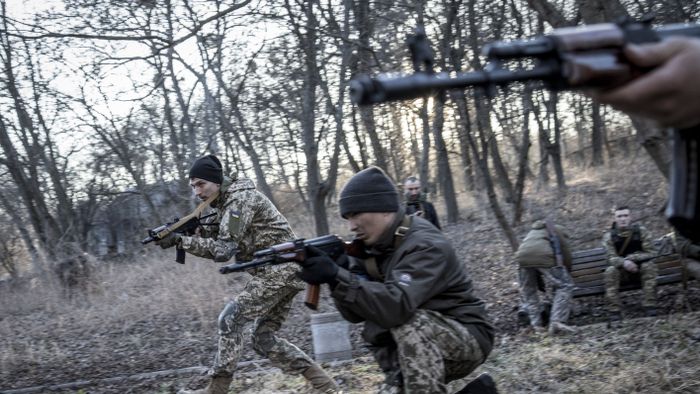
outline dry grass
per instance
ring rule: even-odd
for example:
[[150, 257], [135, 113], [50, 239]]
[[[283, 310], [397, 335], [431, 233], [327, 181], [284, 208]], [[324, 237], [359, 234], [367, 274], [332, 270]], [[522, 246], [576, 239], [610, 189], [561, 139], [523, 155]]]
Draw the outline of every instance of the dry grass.
[[[13, 289], [0, 288], [0, 389], [105, 377], [210, 364], [216, 345], [216, 320], [221, 307], [245, 282], [246, 276], [218, 274], [212, 262], [188, 256], [187, 265], [174, 264], [172, 252], [149, 248], [145, 254], [128, 263], [99, 265], [90, 292], [68, 301], [59, 286], [51, 281], [27, 284]], [[660, 318], [628, 320], [623, 328], [611, 332], [600, 324], [585, 325], [575, 336], [555, 338], [517, 334], [513, 312], [518, 302], [515, 270], [511, 252], [485, 201], [465, 197], [460, 200], [462, 222], [446, 226], [445, 232], [454, 244], [473, 278], [475, 289], [485, 301], [498, 329], [497, 346], [485, 364], [474, 373], [489, 371], [497, 380], [502, 393], [700, 393], [698, 341], [700, 313], [674, 314]], [[527, 198], [531, 205], [550, 209], [571, 232], [574, 249], [598, 246], [602, 232], [610, 223], [610, 207], [626, 203], [634, 208], [656, 238], [669, 231], [659, 210], [666, 198], [665, 184], [651, 164], [640, 158], [631, 164], [632, 171], [566, 169], [571, 176], [568, 193], [562, 198], [550, 189], [528, 190]], [[383, 378], [363, 347], [354, 327], [352, 336], [357, 358], [353, 363], [328, 365], [327, 369], [348, 393], [372, 392]], [[240, 373], [231, 391], [243, 393], [289, 393], [310, 392], [303, 379], [282, 374], [277, 370], [266, 367]], [[185, 385], [194, 385], [200, 377], [163, 379], [134, 385], [89, 388], [88, 392], [103, 393], [174, 392]], [[289, 320], [282, 330], [282, 334], [311, 354], [309, 316], [297, 297]], [[288, 215], [298, 236], [311, 238], [315, 231], [308, 218]], [[333, 206], [328, 209], [331, 231], [347, 237], [348, 229]], [[526, 233], [530, 224], [524, 223], [514, 229], [520, 238]], [[691, 285], [692, 300], [698, 300], [697, 284]], [[585, 322], [601, 322], [602, 316], [588, 317]], [[599, 306], [600, 300], [586, 299], [583, 303]], [[248, 350], [243, 360], [258, 357]], [[322, 311], [330, 311], [330, 303], [325, 303]], [[463, 380], [452, 385], [455, 389], [464, 384]], [[678, 295], [676, 287], [667, 298]], [[438, 211], [444, 212], [438, 201]]]

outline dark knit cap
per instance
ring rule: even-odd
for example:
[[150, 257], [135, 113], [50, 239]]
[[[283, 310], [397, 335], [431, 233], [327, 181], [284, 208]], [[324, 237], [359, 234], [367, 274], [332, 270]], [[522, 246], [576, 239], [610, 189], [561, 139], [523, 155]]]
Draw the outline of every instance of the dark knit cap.
[[223, 172], [221, 163], [217, 157], [213, 155], [208, 155], [200, 158], [195, 161], [190, 169], [189, 174], [190, 179], [195, 178], [199, 178], [218, 184], [223, 184]]
[[395, 186], [389, 178], [380, 168], [375, 167], [371, 167], [357, 173], [349, 180], [340, 193], [339, 206], [341, 216], [345, 218], [348, 213], [376, 212], [395, 212], [399, 210], [399, 196]]

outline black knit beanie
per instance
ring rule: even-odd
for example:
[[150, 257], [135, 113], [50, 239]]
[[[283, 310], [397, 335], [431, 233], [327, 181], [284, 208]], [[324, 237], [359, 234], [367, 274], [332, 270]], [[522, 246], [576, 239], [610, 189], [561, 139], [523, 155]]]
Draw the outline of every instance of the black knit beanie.
[[395, 186], [389, 178], [380, 168], [375, 167], [371, 167], [357, 173], [349, 180], [340, 193], [339, 206], [341, 216], [345, 218], [348, 213], [376, 212], [395, 212], [399, 210], [399, 197]]
[[193, 164], [189, 172], [190, 179], [195, 178], [199, 178], [218, 184], [223, 184], [223, 172], [221, 163], [217, 157], [213, 155], [207, 155], [196, 160]]

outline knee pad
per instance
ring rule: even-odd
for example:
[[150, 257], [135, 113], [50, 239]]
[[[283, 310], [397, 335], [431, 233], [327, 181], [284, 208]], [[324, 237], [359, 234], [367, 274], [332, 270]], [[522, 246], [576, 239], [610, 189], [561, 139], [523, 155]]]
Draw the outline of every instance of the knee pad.
[[220, 335], [225, 335], [233, 332], [243, 325], [243, 320], [240, 314], [240, 307], [238, 303], [234, 301], [230, 301], [225, 307], [220, 314], [218, 320], [219, 331]]

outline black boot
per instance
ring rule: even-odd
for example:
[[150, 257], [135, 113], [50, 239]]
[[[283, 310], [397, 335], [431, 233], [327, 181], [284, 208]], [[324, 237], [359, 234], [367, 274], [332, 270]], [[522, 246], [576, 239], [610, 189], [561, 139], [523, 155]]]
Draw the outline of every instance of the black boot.
[[487, 373], [483, 373], [470, 382], [463, 388], [455, 394], [498, 394], [495, 383], [491, 376]]

